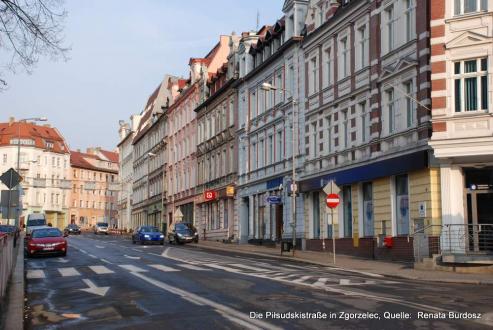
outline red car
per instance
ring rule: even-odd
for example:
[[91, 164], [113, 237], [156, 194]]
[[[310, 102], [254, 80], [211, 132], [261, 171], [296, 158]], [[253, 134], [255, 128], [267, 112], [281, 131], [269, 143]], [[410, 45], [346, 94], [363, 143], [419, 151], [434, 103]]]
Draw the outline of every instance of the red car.
[[27, 240], [26, 245], [26, 255], [29, 257], [36, 255], [49, 255], [56, 254], [66, 256], [68, 244], [65, 238], [66, 237], [59, 229], [55, 228], [45, 228], [34, 230]]

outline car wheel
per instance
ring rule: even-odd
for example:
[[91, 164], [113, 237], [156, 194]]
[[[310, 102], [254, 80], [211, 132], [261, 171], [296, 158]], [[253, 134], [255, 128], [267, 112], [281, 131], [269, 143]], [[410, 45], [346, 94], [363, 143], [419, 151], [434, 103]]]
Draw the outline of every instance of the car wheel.
[[132, 240], [132, 244], [136, 244], [136, 242], [133, 238]]
[[64, 257], [67, 255], [67, 251], [66, 251], [62, 253], [61, 256]]
[[160, 245], [164, 245], [164, 240], [160, 242]]
[[144, 245], [146, 243], [144, 241], [140, 241], [140, 245]]

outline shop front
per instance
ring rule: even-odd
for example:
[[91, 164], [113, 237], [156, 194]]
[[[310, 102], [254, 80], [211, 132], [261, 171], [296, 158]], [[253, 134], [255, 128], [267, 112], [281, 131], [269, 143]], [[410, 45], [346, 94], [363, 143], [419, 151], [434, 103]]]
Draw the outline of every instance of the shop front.
[[234, 230], [235, 228], [235, 186], [228, 186], [217, 190], [206, 190], [199, 198], [197, 204], [197, 208], [200, 224], [198, 229], [203, 240], [228, 241], [234, 240], [237, 236]]

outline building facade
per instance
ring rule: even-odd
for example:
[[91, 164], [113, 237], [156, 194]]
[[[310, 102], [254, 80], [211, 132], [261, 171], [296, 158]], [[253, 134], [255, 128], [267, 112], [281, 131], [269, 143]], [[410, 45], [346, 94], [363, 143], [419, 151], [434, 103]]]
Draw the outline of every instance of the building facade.
[[71, 181], [70, 208], [70, 223], [76, 224], [83, 228], [92, 228], [96, 223], [101, 222], [108, 223], [111, 228], [116, 228], [118, 224], [117, 195], [120, 188], [118, 183], [119, 157], [118, 153], [103, 150], [100, 148], [88, 148], [86, 153], [78, 151], [71, 151], [70, 158]]
[[[430, 51], [429, 0], [389, 0], [383, 1], [353, 0], [349, 1], [312, 1], [306, 24], [306, 36], [303, 43], [305, 66], [304, 92], [305, 136], [305, 164], [301, 188], [305, 197], [306, 248], [322, 251], [324, 238], [336, 237], [336, 249], [341, 253], [374, 258], [413, 260], [413, 242], [408, 237], [417, 228], [441, 223], [440, 192], [440, 168], [434, 165], [428, 142], [431, 129], [430, 116], [431, 96], [429, 55]], [[340, 187], [341, 203], [332, 214], [325, 204], [326, 192], [322, 189], [332, 180]], [[392, 237], [393, 249], [383, 247], [383, 237]]]
[[176, 84], [177, 78], [166, 75], [161, 83], [149, 98], [144, 110], [141, 114], [142, 117], [132, 142], [133, 148], [133, 172], [132, 203], [132, 215], [130, 227], [134, 229], [141, 225], [152, 225], [164, 230], [166, 229], [163, 208], [164, 197], [163, 192], [165, 176], [165, 160], [167, 156], [166, 141], [167, 133], [169, 129], [165, 113], [175, 97], [177, 92]]
[[132, 115], [130, 118], [130, 123], [120, 122], [119, 134], [120, 142], [118, 145], [119, 161], [119, 176], [118, 181], [120, 184], [120, 190], [118, 194], [118, 207], [119, 219], [118, 228], [127, 230], [133, 228], [131, 224], [132, 208], [133, 178], [133, 145], [132, 143], [141, 118], [140, 115]]
[[[493, 224], [493, 210], [491, 206], [493, 201], [493, 6], [493, 0], [474, 1], [459, 0], [455, 1], [438, 0], [431, 3], [431, 70], [433, 133], [430, 144], [440, 165], [441, 193], [441, 203], [444, 225], [451, 229], [443, 238], [444, 245], [452, 244], [454, 252], [460, 253], [484, 250], [481, 240], [486, 238], [478, 238], [477, 225]], [[474, 245], [468, 245], [463, 238], [469, 236]]]
[[210, 240], [233, 240], [237, 238], [237, 212], [235, 212], [235, 192], [237, 168], [237, 154], [235, 129], [237, 102], [236, 91], [232, 86], [238, 77], [237, 66], [237, 52], [240, 36], [232, 35], [229, 43], [230, 53], [228, 57], [228, 61], [219, 68], [216, 74], [211, 74], [202, 93], [206, 94], [205, 101], [196, 108], [197, 118], [197, 166], [198, 171], [196, 192], [197, 196], [196, 211], [197, 227], [203, 238]]
[[[239, 49], [239, 68], [240, 78], [237, 83], [238, 95], [238, 142], [239, 148], [238, 187], [239, 237], [241, 243], [247, 242], [264, 244], [277, 242], [284, 238], [292, 238], [295, 232], [298, 239], [304, 234], [303, 219], [302, 195], [296, 196], [295, 206], [289, 194], [294, 166], [295, 180], [298, 180], [302, 166], [303, 158], [299, 136], [303, 129], [300, 102], [299, 83], [303, 73], [301, 47], [302, 33], [308, 8], [308, 1], [285, 1], [283, 8], [284, 17], [271, 26], [265, 26], [255, 33], [247, 33], [242, 36]], [[262, 87], [265, 83], [272, 87], [270, 91]], [[293, 205], [297, 209], [293, 213]]]
[[167, 175], [166, 186], [166, 198], [167, 222], [168, 226], [181, 221], [197, 225], [195, 211], [196, 200], [201, 197], [196, 195], [197, 175], [197, 126], [195, 110], [200, 103], [204, 101], [203, 87], [209, 76], [216, 73], [226, 60], [229, 53], [229, 36], [221, 36], [218, 44], [203, 58], [191, 58], [189, 62], [190, 76], [188, 80], [179, 81], [180, 94], [175, 98], [174, 103], [166, 110], [166, 117], [169, 124], [168, 135], [165, 142], [168, 147], [168, 162], [165, 169]]
[[[63, 229], [68, 223], [69, 198], [70, 188], [70, 156], [69, 149], [63, 137], [57, 129], [46, 125], [42, 126], [27, 122], [19, 122], [13, 118], [7, 123], [0, 123], [0, 175], [12, 168], [17, 170], [23, 178], [21, 189], [20, 217], [21, 221], [30, 213], [45, 213], [48, 221], [54, 226]], [[18, 144], [20, 144], [20, 169], [17, 168], [18, 158]], [[0, 191], [8, 189], [0, 182]], [[1, 218], [8, 219], [7, 211]]]

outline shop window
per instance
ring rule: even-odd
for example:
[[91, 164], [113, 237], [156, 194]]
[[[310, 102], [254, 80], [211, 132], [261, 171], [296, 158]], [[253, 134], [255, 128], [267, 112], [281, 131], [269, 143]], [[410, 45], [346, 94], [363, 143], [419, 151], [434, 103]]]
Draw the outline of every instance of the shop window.
[[368, 183], [363, 183], [363, 211], [364, 237], [370, 237], [374, 235], [374, 220], [373, 197], [373, 187], [371, 182], [366, 182]]
[[344, 233], [344, 237], [352, 237], [352, 203], [351, 186], [344, 186], [343, 189], [343, 211]]
[[410, 219], [409, 210], [409, 204], [408, 181], [408, 176], [406, 175], [395, 176], [396, 209], [395, 211], [396, 217], [396, 221], [397, 235], [409, 235], [409, 223]]

